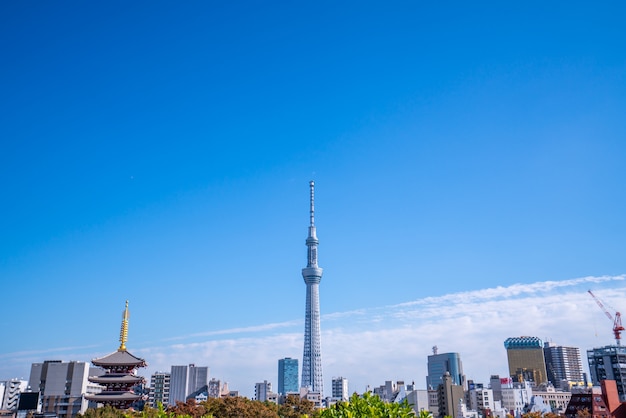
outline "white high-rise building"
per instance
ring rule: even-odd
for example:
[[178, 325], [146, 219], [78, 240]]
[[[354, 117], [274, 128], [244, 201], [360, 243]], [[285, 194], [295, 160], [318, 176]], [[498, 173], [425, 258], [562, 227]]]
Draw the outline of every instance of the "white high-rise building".
[[332, 380], [332, 401], [348, 401], [349, 397], [348, 388], [348, 379], [341, 377], [334, 377]]
[[266, 401], [271, 397], [272, 393], [271, 387], [271, 383], [265, 380], [264, 382], [255, 384], [255, 399], [258, 401], [264, 402]]
[[208, 384], [209, 372], [209, 368], [205, 366], [196, 366], [193, 364], [186, 366], [172, 366], [170, 376], [169, 405], [175, 405], [177, 401], [184, 402], [186, 401], [187, 396]]

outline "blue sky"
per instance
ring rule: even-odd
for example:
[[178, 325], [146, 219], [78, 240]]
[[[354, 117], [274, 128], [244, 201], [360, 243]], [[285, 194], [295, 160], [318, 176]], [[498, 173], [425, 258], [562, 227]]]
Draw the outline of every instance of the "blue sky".
[[[584, 348], [611, 343], [610, 324], [585, 292], [590, 287], [619, 310], [624, 308], [624, 275], [626, 119], [626, 34], [623, 28], [624, 5], [619, 2], [490, 3], [350, 2], [112, 2], [102, 3], [33, 1], [0, 4], [0, 139], [0, 231], [0, 274], [4, 314], [0, 320], [0, 379], [27, 376], [31, 362], [51, 359], [86, 360], [115, 350], [124, 300], [131, 301], [130, 350], [146, 357], [152, 371], [187, 362], [211, 366], [211, 374], [250, 396], [257, 381], [275, 381], [278, 357], [301, 357], [305, 288], [299, 269], [305, 266], [309, 180], [316, 180], [316, 220], [320, 242], [322, 337], [325, 376], [347, 376], [352, 391], [397, 378], [423, 385], [427, 355], [435, 343], [444, 351], [460, 351], [469, 378], [480, 380], [507, 370], [502, 340], [529, 334]], [[492, 341], [497, 363], [482, 364], [484, 341]], [[439, 302], [417, 315], [411, 307], [425, 300]], [[491, 295], [472, 303], [474, 294]]]

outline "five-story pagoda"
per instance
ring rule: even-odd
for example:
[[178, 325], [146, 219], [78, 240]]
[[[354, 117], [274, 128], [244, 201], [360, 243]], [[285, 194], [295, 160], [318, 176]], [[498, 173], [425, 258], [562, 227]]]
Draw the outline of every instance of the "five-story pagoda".
[[87, 379], [93, 383], [99, 384], [105, 387], [103, 391], [97, 394], [86, 395], [86, 399], [102, 404], [107, 404], [122, 409], [127, 409], [135, 402], [142, 399], [142, 395], [134, 392], [132, 388], [145, 383], [145, 379], [141, 376], [136, 375], [136, 368], [148, 366], [145, 360], [134, 356], [126, 350], [126, 345], [128, 334], [128, 322], [129, 318], [128, 301], [126, 301], [125, 309], [123, 313], [123, 317], [120, 335], [120, 346], [117, 351], [103, 357], [91, 360], [94, 366], [101, 367], [107, 371], [101, 376], [91, 376]]

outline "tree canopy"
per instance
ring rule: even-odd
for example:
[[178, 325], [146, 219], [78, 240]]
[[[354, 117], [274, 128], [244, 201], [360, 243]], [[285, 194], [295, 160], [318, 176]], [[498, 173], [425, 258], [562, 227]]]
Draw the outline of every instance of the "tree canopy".
[[411, 418], [415, 417], [415, 413], [406, 400], [400, 403], [386, 403], [381, 400], [379, 396], [366, 393], [361, 397], [356, 394], [352, 395], [348, 402], [339, 402], [326, 409], [321, 412], [321, 418]]

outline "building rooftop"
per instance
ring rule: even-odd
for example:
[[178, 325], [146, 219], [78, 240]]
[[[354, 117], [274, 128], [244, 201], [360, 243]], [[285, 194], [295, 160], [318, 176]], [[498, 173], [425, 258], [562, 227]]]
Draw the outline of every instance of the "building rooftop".
[[125, 350], [121, 351], [117, 351], [103, 357], [92, 360], [92, 363], [97, 366], [105, 368], [109, 367], [120, 366], [125, 366], [146, 367], [147, 365], [146, 361], [143, 359], [135, 356]]
[[522, 336], [520, 337], [516, 337], [508, 338], [504, 341], [504, 345], [506, 349], [532, 349], [543, 348], [544, 344], [542, 340], [537, 337]]

